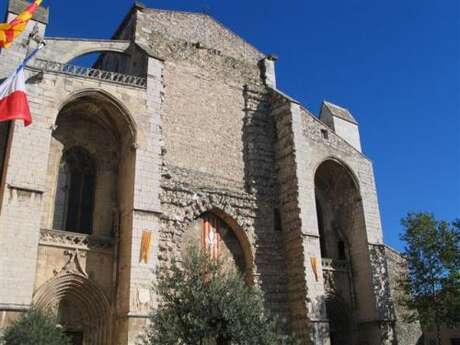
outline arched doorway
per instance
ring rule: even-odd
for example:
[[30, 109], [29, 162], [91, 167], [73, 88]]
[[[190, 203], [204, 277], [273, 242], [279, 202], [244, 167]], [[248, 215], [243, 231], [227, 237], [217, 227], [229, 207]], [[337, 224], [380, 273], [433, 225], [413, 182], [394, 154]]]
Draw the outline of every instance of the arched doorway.
[[344, 164], [337, 160], [329, 159], [320, 164], [315, 175], [315, 192], [318, 227], [318, 231], [320, 238], [320, 246], [323, 264], [323, 273], [325, 289], [329, 296], [326, 302], [326, 309], [330, 325], [331, 345], [345, 344], [352, 344], [357, 327], [357, 305], [356, 280], [353, 272], [355, 263], [362, 256], [362, 252], [367, 250], [367, 238], [364, 223], [364, 217], [359, 188], [353, 173]]
[[74, 345], [106, 345], [111, 344], [112, 327], [111, 322], [112, 317], [110, 305], [108, 299], [100, 287], [92, 281], [82, 275], [74, 273], [65, 273], [47, 282], [37, 290], [34, 296], [34, 304], [39, 307], [55, 311], [59, 321], [65, 332], [72, 340]]

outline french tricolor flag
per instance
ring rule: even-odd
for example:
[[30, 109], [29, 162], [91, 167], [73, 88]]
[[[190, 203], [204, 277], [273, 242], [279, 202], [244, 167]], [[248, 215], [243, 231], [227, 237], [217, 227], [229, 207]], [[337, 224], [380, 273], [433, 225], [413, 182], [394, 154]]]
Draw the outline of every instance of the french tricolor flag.
[[24, 68], [29, 61], [34, 57], [39, 50], [45, 46], [45, 42], [43, 40], [39, 45], [22, 63], [16, 70], [17, 71], [4, 81], [0, 86], [0, 121], [23, 120], [26, 127], [32, 123], [32, 119], [27, 99], [25, 84]]
[[0, 121], [23, 120], [25, 126], [31, 125], [32, 121], [31, 115], [27, 99], [25, 85], [24, 68], [24, 64], [21, 65], [14, 74], [4, 81], [0, 86]]

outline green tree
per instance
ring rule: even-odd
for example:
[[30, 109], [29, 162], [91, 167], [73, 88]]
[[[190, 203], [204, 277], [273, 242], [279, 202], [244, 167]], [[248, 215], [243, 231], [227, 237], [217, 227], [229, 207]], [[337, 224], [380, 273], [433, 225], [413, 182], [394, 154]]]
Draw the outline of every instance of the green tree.
[[228, 345], [232, 344], [251, 345], [278, 345], [287, 343], [289, 339], [278, 334], [275, 323], [264, 309], [262, 297], [260, 291], [255, 288], [247, 286], [241, 276], [233, 270], [227, 268], [222, 262], [211, 260], [207, 254], [193, 247], [189, 247], [182, 263], [173, 262], [169, 270], [158, 271], [158, 281], [155, 288], [160, 297], [161, 302], [158, 308], [152, 312], [149, 323], [139, 343], [145, 345]]
[[33, 308], [20, 316], [19, 319], [6, 329], [3, 335], [0, 339], [0, 344], [5, 345], [70, 345], [69, 341], [60, 328], [58, 328], [55, 316], [51, 313], [40, 309]]
[[401, 237], [406, 243], [405, 249], [403, 254], [407, 260], [408, 268], [408, 274], [401, 282], [406, 296], [402, 302], [412, 312], [405, 318], [409, 321], [419, 320], [424, 326], [436, 329], [439, 345], [440, 343], [440, 325], [452, 326], [459, 321], [460, 309], [460, 220], [451, 223], [436, 220], [432, 213], [409, 213], [402, 221], [405, 230]]

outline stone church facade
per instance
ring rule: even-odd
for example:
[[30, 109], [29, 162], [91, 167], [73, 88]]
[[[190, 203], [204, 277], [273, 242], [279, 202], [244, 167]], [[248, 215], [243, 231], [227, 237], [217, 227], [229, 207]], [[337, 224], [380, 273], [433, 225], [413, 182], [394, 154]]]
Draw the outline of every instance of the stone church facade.
[[[394, 306], [381, 224], [372, 163], [362, 152], [358, 124], [348, 110], [324, 101], [319, 117], [276, 88], [275, 57], [265, 55], [205, 14], [150, 9], [136, 2], [110, 40], [46, 38], [47, 45], [27, 67], [27, 90], [34, 123], [26, 129], [21, 123], [0, 123], [0, 327], [4, 327], [32, 304], [55, 309], [65, 331], [80, 345], [134, 344], [157, 297], [151, 289], [157, 267], [165, 269], [172, 258], [180, 255], [183, 245], [195, 239], [232, 260], [249, 283], [261, 287], [267, 307], [281, 318], [286, 330], [296, 335], [304, 344], [333, 345], [416, 344], [407, 338], [416, 334], [399, 321]], [[49, 10], [40, 8], [15, 46], [0, 53], [0, 77], [6, 77], [37, 44], [32, 37], [45, 36]], [[102, 53], [92, 69], [71, 65], [72, 59], [93, 52]], [[8, 18], [24, 8], [24, 0], [9, 0]]]

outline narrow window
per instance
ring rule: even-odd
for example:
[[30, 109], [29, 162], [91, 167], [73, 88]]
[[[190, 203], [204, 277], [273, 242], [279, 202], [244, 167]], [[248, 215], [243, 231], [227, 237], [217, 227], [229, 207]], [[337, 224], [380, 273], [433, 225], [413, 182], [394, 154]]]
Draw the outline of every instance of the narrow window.
[[338, 256], [339, 260], [346, 260], [345, 245], [344, 241], [338, 241]]
[[6, 159], [6, 154], [7, 144], [9, 132], [9, 122], [0, 122], [0, 172], [2, 172]]
[[323, 138], [323, 139], [328, 140], [328, 131], [325, 129], [321, 129], [321, 134]]
[[3, 189], [3, 185], [4, 181], [3, 181], [5, 173], [6, 173], [7, 157], [7, 152], [8, 142], [10, 134], [10, 122], [0, 122], [0, 197], [1, 197]]
[[317, 214], [318, 226], [319, 234], [321, 257], [323, 258], [327, 258], [327, 252], [325, 234], [324, 224], [322, 210], [318, 199], [316, 199]]
[[92, 222], [95, 186], [95, 175], [96, 175], [94, 163], [88, 152], [81, 148], [76, 147], [69, 150], [65, 153], [61, 162], [58, 179], [55, 203], [54, 225], [55, 229], [90, 234], [92, 231]]
[[277, 208], [275, 208], [274, 211], [274, 227], [275, 231], [280, 232], [282, 231], [282, 224], [280, 210]]

